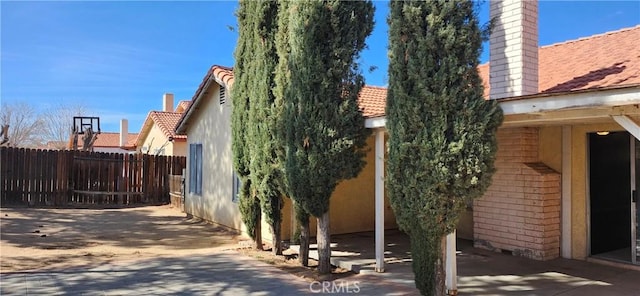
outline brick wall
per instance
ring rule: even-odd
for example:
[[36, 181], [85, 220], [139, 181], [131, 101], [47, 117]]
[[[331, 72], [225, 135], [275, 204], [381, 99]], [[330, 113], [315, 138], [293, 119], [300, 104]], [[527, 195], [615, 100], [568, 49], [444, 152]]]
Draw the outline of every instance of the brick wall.
[[538, 93], [538, 26], [537, 22], [538, 8], [537, 1], [525, 0], [503, 0], [501, 1], [490, 1], [490, 17], [496, 20], [490, 39], [490, 98], [493, 99]]
[[539, 134], [537, 128], [511, 128], [498, 130], [498, 142], [499, 150], [497, 154], [496, 165], [497, 170], [493, 178], [493, 182], [484, 196], [474, 202], [474, 246], [496, 251], [510, 251], [515, 255], [540, 260], [554, 259], [559, 256], [560, 231], [561, 175], [538, 160], [538, 140]]

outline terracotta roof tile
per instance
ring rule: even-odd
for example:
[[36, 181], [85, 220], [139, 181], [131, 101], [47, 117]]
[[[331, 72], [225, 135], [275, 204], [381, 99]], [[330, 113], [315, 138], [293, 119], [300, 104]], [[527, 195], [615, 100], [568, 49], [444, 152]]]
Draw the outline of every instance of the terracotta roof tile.
[[[579, 39], [541, 47], [539, 51], [539, 89], [541, 93], [562, 92], [640, 83], [640, 26], [637, 26]], [[386, 103], [386, 87], [365, 86], [362, 90], [359, 97], [359, 104], [366, 118], [384, 116]], [[233, 83], [233, 72], [232, 68], [214, 65], [210, 69], [191, 101], [195, 102], [209, 78], [213, 78], [229, 88]], [[489, 97], [490, 88], [488, 83], [489, 73], [489, 62], [478, 66], [479, 74], [483, 81], [485, 98]], [[188, 113], [184, 112], [183, 117]]]
[[191, 101], [185, 100], [179, 102], [175, 110], [175, 112], [179, 113], [183, 113], [189, 106], [191, 103]]
[[227, 88], [231, 88], [233, 84], [234, 78], [233, 72], [233, 68], [215, 65], [211, 69], [216, 80], [217, 80], [227, 87]]
[[[550, 45], [539, 48], [539, 93], [563, 92], [635, 84], [640, 83], [640, 25], [634, 27]], [[489, 93], [489, 62], [478, 67], [485, 86], [485, 98]]]
[[[371, 117], [383, 116], [386, 102], [386, 88], [373, 86], [365, 86], [362, 90], [359, 97], [359, 104], [366, 118]], [[215, 65], [212, 66], [197, 90], [192, 100], [195, 101], [203, 90], [202, 89], [210, 77], [221, 83], [221, 82], [228, 88], [232, 86], [234, 81], [233, 68]]]
[[175, 128], [178, 122], [182, 115], [182, 113], [172, 112], [150, 111], [149, 116], [153, 121], [161, 130], [167, 138], [172, 137], [175, 139], [185, 139], [188, 137], [184, 135], [176, 135]]
[[365, 118], [378, 117], [385, 115], [387, 89], [383, 87], [369, 86], [365, 86], [361, 91], [359, 95], [358, 102], [361, 109]]
[[[97, 137], [96, 141], [94, 143], [93, 147], [109, 147], [120, 148], [120, 134], [116, 132], [101, 132]], [[138, 133], [129, 133], [127, 139], [127, 143], [124, 149], [130, 149], [135, 147], [135, 143]], [[80, 145], [82, 136], [82, 135], [78, 135], [78, 141]]]

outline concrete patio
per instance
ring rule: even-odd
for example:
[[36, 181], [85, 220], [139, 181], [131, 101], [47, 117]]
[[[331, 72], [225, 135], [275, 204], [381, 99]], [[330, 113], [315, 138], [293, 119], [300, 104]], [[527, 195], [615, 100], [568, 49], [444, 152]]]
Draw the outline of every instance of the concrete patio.
[[[458, 240], [457, 256], [458, 280], [458, 290], [460, 295], [640, 295], [640, 267], [626, 269], [578, 260], [558, 259], [543, 262], [475, 248], [469, 240]], [[367, 232], [332, 236], [332, 264], [360, 273], [359, 277], [364, 281], [381, 281], [405, 289], [414, 287], [414, 277], [412, 271], [408, 236], [397, 230], [385, 230], [385, 273], [375, 273], [374, 232]], [[317, 259], [316, 245], [311, 245], [310, 258]]]

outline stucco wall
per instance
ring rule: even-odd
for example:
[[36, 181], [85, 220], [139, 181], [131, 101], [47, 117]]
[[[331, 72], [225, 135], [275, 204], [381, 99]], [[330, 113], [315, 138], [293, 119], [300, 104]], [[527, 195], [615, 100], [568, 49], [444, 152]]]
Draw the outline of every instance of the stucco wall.
[[562, 172], [562, 126], [551, 126], [547, 127], [539, 127], [539, 160], [557, 172]]
[[[218, 100], [218, 89], [215, 85], [215, 90], [210, 92], [210, 96], [204, 100], [200, 109], [190, 120], [191, 124], [187, 130], [188, 142], [185, 148], [188, 155], [188, 144], [197, 143], [203, 143], [203, 191], [202, 196], [186, 192], [185, 209], [186, 213], [227, 226], [231, 228], [244, 230], [237, 204], [231, 201], [232, 189], [231, 129], [230, 124], [231, 107], [229, 102], [221, 107]], [[374, 230], [375, 224], [375, 195], [374, 190], [375, 158], [374, 142], [376, 138], [372, 135], [367, 142], [370, 148], [366, 157], [367, 164], [356, 178], [341, 182], [337, 187], [331, 199], [331, 230], [333, 234], [348, 233]], [[292, 218], [291, 201], [285, 197], [285, 205], [283, 209], [282, 239], [289, 239], [292, 232]], [[385, 198], [385, 228], [397, 228], [393, 212], [387, 198]], [[270, 241], [271, 237], [268, 225], [263, 220], [262, 233], [264, 241]], [[311, 225], [312, 235], [315, 235], [316, 226], [315, 219], [311, 218]], [[187, 166], [187, 185], [189, 178], [189, 170]]]
[[203, 168], [202, 195], [189, 193], [189, 157], [187, 161], [187, 190], [185, 202], [185, 212], [192, 215], [238, 230], [243, 228], [237, 203], [232, 202], [233, 180], [233, 170], [232, 166], [230, 118], [231, 112], [230, 99], [223, 105], [218, 104], [219, 89], [217, 84], [213, 84], [208, 93], [207, 97], [203, 99], [198, 111], [189, 120], [190, 125], [187, 130], [188, 138], [188, 144], [202, 143]]
[[141, 147], [137, 149], [145, 149], [141, 151], [155, 156], [158, 152], [157, 150], [164, 145], [164, 152], [158, 154], [161, 155], [173, 155], [173, 143], [167, 143], [167, 137], [158, 126], [154, 124], [144, 140]]
[[[356, 178], [344, 181], [338, 184], [331, 198], [330, 207], [330, 224], [331, 234], [342, 234], [375, 230], [375, 151], [375, 135], [372, 134], [367, 141], [368, 152], [365, 158], [366, 164], [360, 173]], [[385, 210], [384, 217], [386, 229], [392, 229], [397, 228], [394, 212], [386, 195], [384, 204]], [[316, 218], [311, 216], [310, 223], [311, 236], [315, 236], [317, 228]], [[385, 136], [385, 142], [389, 137]]]
[[183, 156], [187, 156], [188, 146], [188, 144], [186, 140], [182, 139], [180, 140], [176, 140], [172, 143], [171, 144], [172, 154], [166, 154], [164, 155]]
[[[290, 198], [283, 198], [284, 203], [281, 214], [282, 214], [281, 231], [281, 240], [289, 240], [293, 231], [292, 226], [292, 206]], [[269, 225], [266, 220], [266, 216], [264, 214], [262, 217], [261, 232], [262, 238], [264, 242], [272, 243], [272, 236]], [[248, 237], [248, 235], [244, 234]]]
[[[365, 158], [366, 164], [360, 173], [356, 178], [344, 181], [338, 184], [332, 196], [330, 209], [331, 229], [331, 234], [349, 233], [365, 231], [373, 231], [375, 228], [375, 136], [373, 133], [367, 140], [367, 146], [369, 150]], [[388, 199], [385, 194], [385, 228], [397, 228], [394, 214]]]

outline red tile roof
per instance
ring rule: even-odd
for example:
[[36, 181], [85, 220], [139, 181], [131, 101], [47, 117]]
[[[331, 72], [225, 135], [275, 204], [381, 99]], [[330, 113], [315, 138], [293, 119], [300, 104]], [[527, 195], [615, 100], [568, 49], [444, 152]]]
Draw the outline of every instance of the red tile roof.
[[365, 118], [379, 117], [385, 115], [387, 89], [383, 87], [369, 86], [365, 86], [361, 91], [359, 95], [358, 102], [361, 109]]
[[[539, 91], [543, 93], [564, 92], [570, 91], [636, 84], [640, 84], [640, 25], [634, 27], [541, 47], [539, 51]], [[387, 90], [383, 87], [365, 86], [362, 90], [359, 97], [359, 104], [366, 118], [385, 116], [385, 111]], [[215, 65], [210, 68], [191, 101], [196, 102], [208, 80], [212, 78], [227, 87], [233, 85], [233, 72], [232, 68]], [[485, 98], [489, 98], [489, 63], [478, 66], [479, 74], [483, 81]], [[181, 122], [185, 120], [188, 112], [184, 112]]]
[[191, 101], [184, 100], [179, 102], [175, 110], [175, 112], [180, 113], [184, 112], [189, 106], [191, 103]]
[[176, 135], [175, 130], [176, 125], [181, 117], [183, 113], [172, 112], [150, 111], [149, 116], [153, 121], [161, 130], [167, 138], [172, 137], [175, 139], [185, 139], [188, 137], [185, 135]]
[[142, 126], [141, 131], [136, 141], [136, 145], [141, 147], [144, 143], [143, 142], [154, 125], [160, 129], [167, 138], [171, 137], [175, 140], [182, 141], [186, 140], [187, 136], [185, 135], [179, 135], [175, 132], [177, 124], [183, 114], [191, 105], [191, 101], [180, 101], [176, 108], [176, 112], [150, 111]]
[[[359, 103], [363, 111], [363, 115], [368, 118], [373, 117], [383, 116], [386, 102], [386, 88], [373, 86], [365, 86], [362, 90], [359, 97]], [[206, 90], [203, 89], [209, 79], [213, 79], [229, 89], [233, 84], [234, 80], [233, 69], [229, 67], [214, 65], [210, 69], [201, 83], [191, 101], [196, 103], [201, 93]], [[183, 117], [186, 117], [188, 112], [184, 111]]]
[[234, 78], [233, 72], [233, 68], [221, 66], [214, 66], [210, 69], [213, 73], [214, 78], [219, 82], [222, 82], [222, 86], [223, 85], [228, 88], [231, 88], [233, 84]]
[[[640, 83], [640, 25], [631, 28], [627, 28], [592, 36], [545, 46], [539, 48], [539, 93], [545, 93], [564, 92], [636, 84]], [[487, 98], [490, 90], [488, 85], [489, 73], [489, 62], [478, 67], [485, 86], [485, 96]]]
[[[120, 134], [116, 132], [102, 132], [97, 135], [97, 139], [94, 143], [93, 147], [109, 147], [120, 148]], [[131, 149], [135, 148], [135, 143], [138, 133], [129, 133], [127, 139], [127, 143], [123, 148], [127, 149]], [[80, 147], [83, 140], [81, 140], [83, 135], [78, 135], [78, 141]]]

